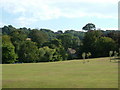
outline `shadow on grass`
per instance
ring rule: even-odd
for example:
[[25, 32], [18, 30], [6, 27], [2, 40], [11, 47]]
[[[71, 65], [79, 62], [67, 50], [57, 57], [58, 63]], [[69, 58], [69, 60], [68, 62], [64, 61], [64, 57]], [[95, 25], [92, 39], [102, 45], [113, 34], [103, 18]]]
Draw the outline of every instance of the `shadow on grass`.
[[120, 63], [120, 61], [115, 61], [112, 63]]
[[111, 59], [111, 62], [116, 63], [120, 63], [120, 58], [115, 58]]

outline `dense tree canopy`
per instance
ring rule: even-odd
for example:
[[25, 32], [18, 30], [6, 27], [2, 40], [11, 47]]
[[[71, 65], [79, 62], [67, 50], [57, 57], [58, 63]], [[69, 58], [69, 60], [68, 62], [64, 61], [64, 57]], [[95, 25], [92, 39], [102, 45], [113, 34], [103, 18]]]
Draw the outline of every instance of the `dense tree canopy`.
[[15, 59], [17, 59], [17, 55], [16, 55], [14, 50], [15, 48], [12, 43], [11, 44], [10, 37], [8, 35], [4, 35], [2, 38], [3, 42], [2, 43], [2, 63], [13, 63], [18, 60]]
[[25, 63], [33, 62], [37, 62], [37, 61], [39, 57], [38, 58], [39, 53], [38, 55], [39, 51], [38, 53], [38, 47], [37, 47], [35, 42], [27, 41], [26, 41], [20, 46], [19, 55], [19, 61], [22, 62], [27, 62]]
[[54, 32], [48, 29], [41, 29], [39, 30], [43, 32], [48, 35], [47, 36], [47, 37], [49, 40], [57, 38], [56, 37], [56, 36]]
[[59, 31], [55, 32], [49, 29], [32, 29], [24, 27], [22, 28], [16, 28], [10, 25], [6, 26], [5, 25], [2, 29], [2, 45], [3, 53], [2, 51], [3, 59], [3, 63], [9, 63], [22, 62], [26, 63], [37, 62], [50, 62], [64, 60], [78, 59], [83, 58], [82, 55], [84, 52], [86, 56], [86, 58], [100, 57], [105, 57], [109, 56], [109, 52], [112, 51], [116, 51], [116, 53], [119, 52], [120, 44], [120, 33], [119, 29], [118, 31], [113, 30], [113, 31], [108, 30], [106, 31], [99, 30], [95, 30], [96, 28], [94, 24], [90, 23], [89, 23], [83, 27], [84, 30], [88, 30], [86, 32], [71, 30], [67, 30], [64, 32], [61, 30], [57, 30]]
[[102, 31], [90, 31], [92, 32], [87, 32], [85, 35], [84, 39], [83, 40], [83, 49], [82, 47], [84, 53], [85, 52], [91, 52], [93, 57], [94, 53], [95, 54], [97, 49], [96, 44], [97, 40], [100, 38], [102, 33], [100, 32]]
[[12, 25], [7, 25], [9, 26], [4, 26], [2, 29], [2, 34], [4, 34], [8, 35], [12, 32], [16, 30]]
[[108, 37], [102, 37], [98, 39], [96, 43], [97, 49], [96, 48], [97, 53], [96, 54], [98, 55], [95, 55], [100, 57], [101, 55], [103, 57], [104, 56], [108, 56], [110, 54], [107, 52], [111, 51], [114, 51], [116, 49], [116, 45], [114, 40]]
[[42, 44], [43, 43], [48, 40], [48, 37], [47, 36], [44, 32], [34, 29], [30, 32], [30, 35], [29, 35], [32, 41], [38, 43], [36, 44], [40, 47]]
[[76, 47], [80, 46], [81, 42], [79, 38], [70, 34], [61, 34], [56, 37], [62, 41], [62, 44], [66, 51], [68, 48], [78, 48]]

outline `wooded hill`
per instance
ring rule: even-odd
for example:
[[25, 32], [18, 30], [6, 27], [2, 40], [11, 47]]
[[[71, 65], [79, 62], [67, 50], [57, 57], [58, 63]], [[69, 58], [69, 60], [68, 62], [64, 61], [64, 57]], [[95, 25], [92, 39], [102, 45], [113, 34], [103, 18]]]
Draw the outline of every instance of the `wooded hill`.
[[86, 32], [71, 30], [67, 30], [64, 32], [61, 30], [57, 30], [59, 31], [55, 32], [49, 29], [32, 29], [24, 27], [25, 28], [16, 28], [11, 25], [6, 26], [2, 27], [2, 63], [15, 63], [19, 62], [20, 63], [25, 62], [23, 63], [40, 62], [58, 61], [67, 60], [78, 59], [82, 58], [82, 54], [83, 52], [88, 53], [88, 52], [92, 54], [91, 55], [90, 58], [99, 57], [105, 57], [109, 56], [109, 51], [114, 51], [119, 52], [120, 44], [120, 30], [105, 30], [107, 31], [100, 30], [96, 30], [95, 25], [89, 24], [85, 24], [87, 25], [83, 27], [83, 30], [86, 30]]

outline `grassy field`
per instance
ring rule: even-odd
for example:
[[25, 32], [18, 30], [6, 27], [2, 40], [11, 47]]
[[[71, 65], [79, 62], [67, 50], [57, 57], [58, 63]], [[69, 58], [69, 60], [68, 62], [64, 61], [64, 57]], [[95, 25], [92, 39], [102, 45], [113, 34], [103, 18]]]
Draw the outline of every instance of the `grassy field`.
[[3, 88], [117, 88], [118, 86], [118, 63], [114, 61], [110, 62], [109, 63], [109, 58], [97, 58], [95, 59], [88, 59], [91, 61], [84, 64], [83, 65], [83, 61], [79, 60], [64, 61], [56, 62], [38, 63], [19, 64], [5, 64], [2, 66], [3, 72], [2, 76], [3, 78], [2, 84]]

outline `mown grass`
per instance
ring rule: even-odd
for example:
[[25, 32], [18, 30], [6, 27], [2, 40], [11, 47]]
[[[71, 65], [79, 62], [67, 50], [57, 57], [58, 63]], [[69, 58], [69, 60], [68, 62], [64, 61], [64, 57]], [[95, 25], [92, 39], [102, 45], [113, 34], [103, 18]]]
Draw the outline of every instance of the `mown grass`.
[[93, 59], [88, 59], [91, 61], [84, 64], [83, 65], [83, 61], [79, 60], [65, 61], [56, 62], [40, 63], [34, 63], [16, 64], [6, 64], [2, 65], [3, 72], [2, 75], [2, 82], [3, 88], [117, 88], [118, 86], [118, 63], [115, 61], [109, 62], [109, 58], [97, 58]]

